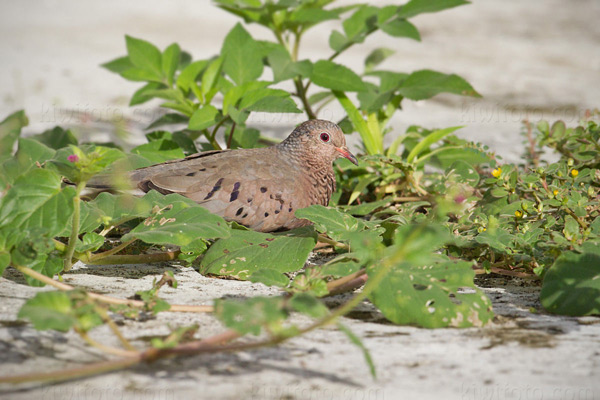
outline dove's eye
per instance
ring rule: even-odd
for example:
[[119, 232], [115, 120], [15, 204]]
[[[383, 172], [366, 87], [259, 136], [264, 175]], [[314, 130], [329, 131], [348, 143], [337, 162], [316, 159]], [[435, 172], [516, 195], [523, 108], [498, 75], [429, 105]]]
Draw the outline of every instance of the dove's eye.
[[326, 143], [330, 141], [330, 135], [327, 133], [324, 132], [320, 134], [320, 139], [324, 142]]

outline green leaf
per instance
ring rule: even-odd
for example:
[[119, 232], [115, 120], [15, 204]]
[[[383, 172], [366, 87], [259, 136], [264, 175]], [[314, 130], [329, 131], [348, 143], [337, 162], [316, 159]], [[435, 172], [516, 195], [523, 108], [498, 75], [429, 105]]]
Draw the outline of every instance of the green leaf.
[[445, 74], [430, 70], [421, 70], [412, 73], [405, 79], [398, 90], [398, 93], [409, 99], [416, 100], [420, 100], [427, 99], [444, 92], [467, 96], [481, 97], [473, 88], [471, 85], [462, 78], [454, 74]]
[[171, 140], [157, 140], [136, 147], [131, 150], [131, 153], [139, 155], [149, 160], [154, 164], [161, 163], [170, 160], [184, 158], [185, 155], [177, 143]]
[[21, 110], [10, 115], [1, 122], [0, 123], [0, 162], [11, 157], [14, 144], [20, 134], [22, 128], [28, 125], [29, 121], [24, 112]]
[[202, 77], [202, 85], [201, 87], [202, 93], [205, 98], [205, 103], [209, 103], [212, 98], [211, 91], [216, 91], [215, 87], [221, 74], [221, 70], [223, 62], [223, 57], [218, 57], [209, 64], [207, 68]]
[[61, 188], [61, 177], [52, 171], [41, 169], [33, 169], [16, 179], [13, 186], [0, 201], [0, 227], [10, 226], [14, 228], [27, 228], [42, 227], [48, 230], [49, 235], [54, 236], [62, 232], [71, 216], [73, 211], [73, 199], [76, 191], [71, 187]]
[[290, 279], [285, 275], [281, 272], [275, 269], [264, 268], [266, 269], [261, 269], [254, 272], [248, 277], [248, 280], [255, 283], [261, 283], [267, 286], [288, 287]]
[[409, 18], [424, 13], [430, 13], [435, 12], [469, 3], [468, 1], [462, 0], [411, 0], [401, 7], [397, 15], [399, 18]]
[[180, 48], [177, 43], [173, 43], [165, 49], [162, 55], [162, 74], [167, 77], [167, 82], [169, 86], [172, 86], [175, 72], [179, 66], [180, 54]]
[[[57, 150], [61, 148], [66, 147], [70, 145], [77, 145], [77, 139], [73, 134], [71, 130], [66, 130], [58, 126], [54, 128], [47, 130], [40, 134], [32, 136], [32, 138], [40, 142], [49, 148]], [[48, 160], [51, 156], [47, 158]]]
[[440, 140], [446, 136], [463, 127], [461, 125], [456, 127], [451, 127], [434, 131], [429, 134], [418, 143], [410, 152], [407, 157], [407, 162], [412, 162], [414, 158], [418, 156], [425, 151], [429, 149], [432, 145]]
[[129, 105], [132, 106], [142, 104], [154, 98], [156, 91], [160, 89], [165, 87], [164, 84], [159, 83], [155, 82], [150, 82], [136, 91], [133, 95], [130, 101]]
[[337, 52], [339, 52], [346, 48], [350, 42], [343, 34], [338, 31], [334, 30], [333, 30], [329, 38], [329, 44], [330, 48]]
[[189, 125], [188, 128], [192, 130], [202, 130], [216, 124], [219, 116], [219, 112], [217, 108], [211, 105], [207, 105], [197, 109], [191, 117], [189, 121]]
[[479, 183], [480, 177], [479, 175], [473, 166], [463, 161], [457, 161], [452, 164], [452, 166], [446, 170], [446, 174], [453, 174], [459, 177], [459, 181], [463, 183], [467, 183], [473, 187], [475, 187]]
[[55, 151], [41, 143], [33, 139], [27, 138], [18, 138], [18, 149], [13, 158], [6, 160], [2, 167], [6, 183], [12, 184], [16, 178], [26, 172], [36, 168], [54, 156]]
[[32, 322], [36, 330], [46, 330], [51, 329], [63, 332], [67, 332], [72, 327], [76, 324], [77, 320], [72, 314], [72, 308], [71, 301], [67, 293], [58, 291], [42, 292], [38, 293], [32, 298], [26, 301], [19, 311], [18, 318], [26, 318]]
[[125, 242], [136, 238], [148, 243], [153, 244], [185, 246], [199, 238], [205, 239], [224, 238], [229, 237], [229, 228], [222, 218], [197, 205], [193, 206], [182, 202], [175, 202], [154, 212], [145, 220], [128, 233], [121, 238]]
[[189, 120], [187, 116], [176, 113], [170, 113], [162, 115], [160, 118], [158, 118], [145, 128], [148, 130], [163, 126], [164, 125], [173, 125], [185, 123], [187, 124]]
[[231, 77], [234, 82], [239, 85], [257, 79], [261, 76], [263, 69], [262, 57], [260, 53], [260, 47], [257, 43], [243, 27], [239, 23], [229, 32], [224, 41], [221, 53], [224, 58], [223, 68], [226, 74]]
[[283, 303], [284, 299], [280, 297], [254, 297], [245, 301], [233, 300], [223, 300], [219, 299], [215, 301], [215, 314], [227, 327], [235, 330], [243, 335], [250, 333], [254, 335], [259, 335], [263, 327], [276, 326], [287, 317]]
[[396, 37], [405, 37], [413, 39], [417, 41], [421, 41], [420, 33], [414, 25], [408, 21], [403, 19], [395, 19], [391, 21], [380, 26], [380, 29], [391, 36]]
[[123, 78], [132, 81], [141, 81], [139, 82], [147, 81], [151, 81], [159, 83], [163, 83], [163, 80], [161, 76], [157, 76], [154, 72], [139, 68], [134, 67], [124, 71], [120, 74]]
[[376, 27], [378, 8], [373, 6], [363, 5], [356, 10], [350, 17], [343, 21], [343, 26], [346, 37], [351, 41], [356, 42], [362, 42], [364, 39], [367, 33], [373, 31]]
[[134, 66], [131, 61], [129, 56], [124, 56], [117, 58], [101, 65], [101, 67], [105, 68], [110, 71], [119, 74], [129, 69], [134, 68]]
[[301, 113], [296, 104], [292, 99], [289, 93], [283, 90], [266, 88], [264, 89], [258, 89], [247, 94], [241, 99], [239, 107], [248, 111], [254, 111], [276, 113]]
[[313, 205], [302, 209], [296, 210], [295, 215], [298, 218], [307, 219], [311, 221], [315, 224], [315, 229], [320, 232], [326, 233], [335, 240], [344, 240], [347, 236], [348, 232], [355, 232], [364, 229], [366, 225], [363, 221], [356, 218], [348, 214], [331, 207], [326, 207], [319, 205]]
[[314, 235], [309, 231], [303, 231], [298, 235], [292, 236], [267, 234], [253, 231], [232, 230], [230, 238], [219, 240], [212, 245], [202, 260], [199, 271], [203, 274], [213, 274], [223, 276], [229, 276], [239, 279], [245, 280], [257, 271], [264, 269], [276, 270], [280, 273], [296, 271], [303, 267], [310, 252], [316, 243]]
[[0, 277], [4, 272], [4, 271], [11, 261], [11, 257], [9, 253], [7, 251], [1, 250], [0, 251]]
[[350, 92], [366, 90], [366, 86], [357, 74], [345, 66], [326, 60], [319, 60], [314, 65], [312, 72], [311, 78], [314, 83], [322, 87], [334, 90]]
[[289, 302], [290, 307], [296, 311], [309, 316], [313, 318], [322, 318], [329, 314], [328, 308], [318, 299], [314, 296], [308, 293], [295, 293], [291, 298]]
[[83, 236], [81, 241], [77, 240], [75, 251], [82, 253], [88, 251], [92, 252], [97, 250], [103, 245], [105, 240], [104, 236], [102, 236], [94, 232], [88, 232]]
[[[387, 319], [397, 324], [412, 324], [427, 328], [484, 326], [493, 316], [490, 299], [473, 284], [474, 273], [469, 262], [461, 262], [447, 261], [435, 264], [423, 266], [409, 262], [403, 262], [396, 266], [392, 270], [368, 298], [379, 308]], [[377, 266], [367, 267], [367, 272], [370, 277], [377, 273]]]
[[365, 72], [368, 72], [374, 69], [378, 65], [390, 56], [396, 52], [394, 50], [387, 48], [382, 47], [375, 49], [369, 54], [365, 60]]
[[564, 252], [555, 262], [545, 275], [540, 296], [541, 303], [547, 311], [556, 314], [573, 316], [592, 315], [600, 315], [600, 253], [587, 253], [579, 254], [572, 252]]
[[198, 76], [207, 66], [209, 62], [208, 60], [199, 60], [201, 61], [196, 61], [190, 64], [186, 67], [183, 70], [179, 75], [176, 82], [177, 86], [181, 88], [186, 92], [190, 90], [192, 84], [196, 82]]
[[164, 76], [162, 68], [162, 58], [160, 50], [155, 46], [147, 41], [126, 35], [126, 44], [129, 57], [131, 62], [134, 66], [151, 74], [156, 79], [161, 80]]

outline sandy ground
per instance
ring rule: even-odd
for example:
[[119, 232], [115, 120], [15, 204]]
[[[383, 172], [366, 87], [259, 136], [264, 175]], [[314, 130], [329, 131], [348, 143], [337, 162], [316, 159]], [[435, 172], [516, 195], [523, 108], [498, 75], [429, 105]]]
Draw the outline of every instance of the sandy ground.
[[[493, 301], [497, 319], [485, 329], [428, 330], [390, 325], [366, 303], [345, 322], [360, 336], [371, 351], [379, 372], [378, 380], [372, 379], [359, 351], [334, 329], [323, 329], [274, 348], [248, 352], [165, 361], [155, 365], [59, 385], [0, 390], [1, 398], [170, 399], [178, 398], [259, 399], [439, 399], [600, 399], [600, 319], [555, 317], [544, 313], [537, 300], [539, 289], [519, 281], [478, 280]], [[466, 124], [458, 135], [487, 144], [509, 161], [518, 161], [521, 121], [560, 118], [573, 125], [587, 109], [600, 106], [600, 26], [597, 22], [600, 6], [597, 0], [575, 0], [567, 3], [556, 0], [505, 1], [477, 0], [473, 4], [437, 14], [419, 16], [413, 20], [422, 33], [422, 43], [376, 36], [339, 59], [360, 72], [364, 56], [375, 47], [386, 46], [397, 51], [382, 67], [402, 71], [430, 68], [463, 76], [485, 97], [477, 100], [445, 95], [421, 102], [407, 102], [394, 119], [389, 141], [412, 123], [432, 128]], [[138, 85], [100, 68], [100, 64], [125, 53], [124, 34], [147, 39], [163, 48], [176, 41], [197, 59], [218, 53], [222, 39], [237, 20], [203, 0], [157, 1], [93, 1], [69, 2], [32, 0], [25, 2], [0, 1], [0, 118], [23, 107], [31, 119], [29, 134], [55, 125], [70, 126], [83, 137], [110, 137], [118, 122], [132, 132], [132, 142], [140, 141], [144, 126], [156, 115], [156, 103], [130, 108], [126, 104]], [[40, 333], [15, 319], [18, 307], [40, 289], [26, 287], [16, 274], [7, 273], [0, 280], [0, 375], [29, 371], [47, 371], [103, 359], [72, 334]], [[261, 285], [204, 278], [189, 268], [165, 265], [120, 267], [79, 267], [65, 276], [68, 283], [124, 297], [147, 287], [166, 268], [173, 268], [181, 287], [164, 291], [166, 299], [174, 303], [209, 304], [212, 299], [228, 295], [249, 296], [275, 292]], [[145, 322], [122, 321], [126, 336], [141, 343], [149, 336], [168, 333], [167, 324], [199, 324], [202, 337], [220, 332], [222, 327], [209, 315], [162, 314]], [[327, 33], [334, 23], [313, 30], [306, 38], [302, 56], [314, 59], [328, 55]], [[282, 137], [298, 119], [264, 114], [252, 118], [252, 125]], [[339, 108], [330, 107], [320, 117], [338, 119], [343, 115]], [[268, 32], [254, 25], [248, 29], [258, 38], [268, 38]], [[106, 338], [109, 332], [98, 330], [95, 337]]]

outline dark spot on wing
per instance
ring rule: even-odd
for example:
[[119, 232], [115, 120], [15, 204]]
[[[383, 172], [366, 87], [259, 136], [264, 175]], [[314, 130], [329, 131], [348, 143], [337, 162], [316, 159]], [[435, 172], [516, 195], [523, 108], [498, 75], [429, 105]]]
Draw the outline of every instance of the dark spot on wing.
[[245, 213], [242, 217], [242, 219], [246, 218], [248, 215], [248, 213]]
[[290, 206], [288, 212], [292, 212], [293, 210], [292, 206], [291, 208]]
[[280, 210], [275, 210], [274, 212], [275, 214], [279, 214], [280, 212]]
[[235, 182], [233, 188], [233, 190], [230, 196], [230, 200], [229, 201], [231, 202], [237, 199], [239, 194], [239, 189], [241, 185], [240, 182]]
[[195, 172], [191, 172], [187, 174], [186, 175], [186, 176], [190, 176], [190, 177], [195, 175]]
[[265, 217], [268, 217], [269, 215], [268, 211], [267, 213], [266, 211], [264, 214]]
[[264, 193], [267, 191], [267, 188], [265, 187], [261, 187], [260, 190], [263, 194]]
[[212, 189], [206, 196], [203, 200], [207, 200], [211, 198], [214, 194], [216, 192], [221, 189], [221, 185], [224, 179], [225, 178], [220, 178], [216, 183]]
[[203, 172], [206, 171], [206, 168], [202, 168], [197, 171]]
[[239, 216], [243, 211], [243, 207], [240, 207], [236, 212], [236, 216]]
[[248, 198], [247, 201], [249, 203], [251, 203], [253, 199], [252, 198]]

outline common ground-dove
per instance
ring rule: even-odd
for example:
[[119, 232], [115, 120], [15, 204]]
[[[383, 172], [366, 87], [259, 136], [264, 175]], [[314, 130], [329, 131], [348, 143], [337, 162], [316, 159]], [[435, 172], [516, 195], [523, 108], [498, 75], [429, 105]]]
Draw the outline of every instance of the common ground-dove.
[[184, 159], [171, 161], [132, 171], [130, 181], [146, 192], [152, 189], [164, 194], [178, 193], [195, 201], [213, 213], [257, 231], [266, 232], [295, 228], [306, 225], [308, 221], [295, 218], [294, 211], [314, 204], [327, 205], [335, 188], [335, 177], [331, 162], [342, 156], [357, 165], [356, 157], [346, 147], [344, 134], [336, 124], [326, 120], [310, 120], [301, 124], [281, 143], [267, 148], [214, 151], [203, 152], [189, 156]]

